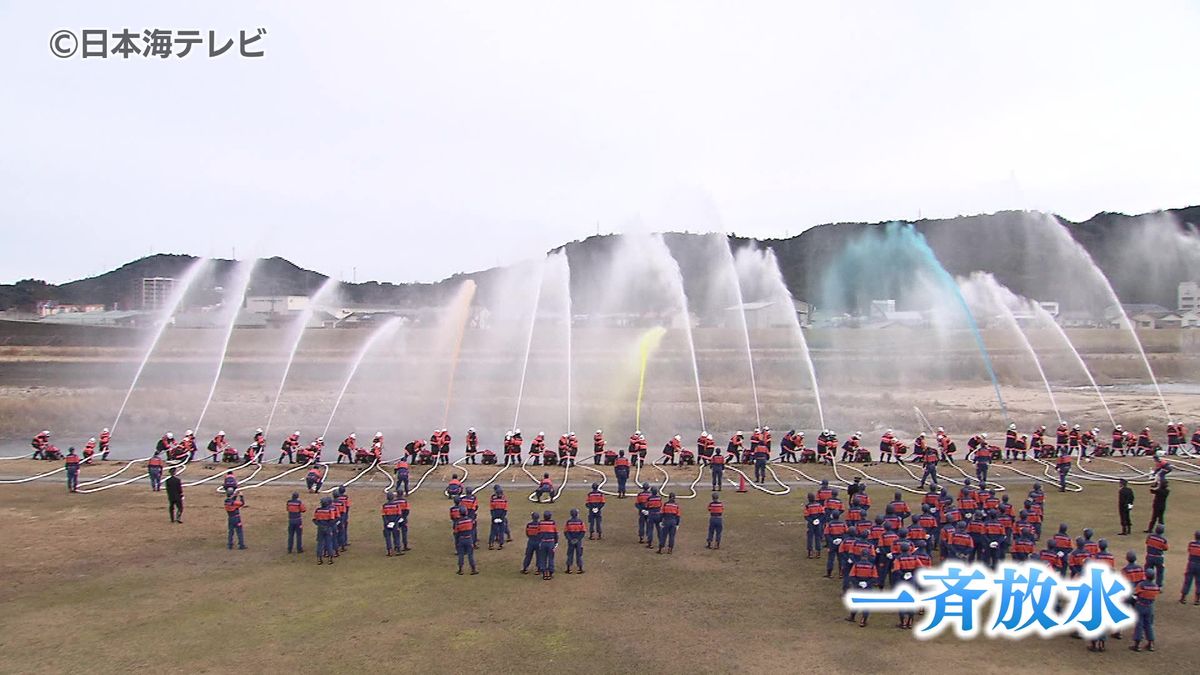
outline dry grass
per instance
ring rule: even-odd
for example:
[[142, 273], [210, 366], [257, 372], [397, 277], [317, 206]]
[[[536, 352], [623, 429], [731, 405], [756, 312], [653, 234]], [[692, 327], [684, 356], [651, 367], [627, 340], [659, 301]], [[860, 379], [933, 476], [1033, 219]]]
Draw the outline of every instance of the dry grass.
[[[1109, 655], [1092, 655], [1072, 639], [919, 644], [880, 614], [866, 630], [844, 623], [836, 582], [822, 578], [824, 564], [804, 559], [799, 513], [802, 495], [780, 498], [725, 492], [728, 515], [723, 549], [705, 551], [703, 502], [686, 501], [678, 550], [662, 557], [637, 546], [632, 502], [610, 499], [604, 542], [584, 542], [588, 573], [547, 582], [517, 573], [523, 548], [519, 526], [528, 510], [519, 487], [507, 478], [518, 540], [500, 552], [479, 551], [480, 576], [456, 577], [442, 497], [424, 488], [414, 496], [413, 552], [401, 558], [384, 558], [378, 524], [379, 480], [354, 490], [353, 548], [332, 567], [284, 554], [286, 487], [250, 491], [245, 516], [249, 551], [226, 551], [224, 517], [215, 491], [191, 488], [185, 525], [167, 523], [164, 497], [139, 486], [69, 497], [60, 483], [0, 487], [0, 536], [8, 549], [0, 562], [0, 672], [125, 671], [146, 667], [161, 671], [325, 671], [469, 669], [535, 672], [729, 672], [739, 668], [755, 672], [922, 672], [930, 664], [975, 663], [974, 670], [997, 672], [1051, 663], [1055, 671], [1082, 672], [1100, 668], [1138, 672], [1189, 672], [1200, 655], [1194, 636], [1200, 608], [1175, 604], [1187, 534], [1200, 523], [1200, 486], [1176, 484], [1169, 514], [1174, 550], [1168, 559], [1168, 589], [1159, 605], [1160, 652], [1134, 655], [1115, 642]], [[1096, 483], [1081, 495], [1048, 496], [1048, 521], [1094, 526], [1119, 552], [1137, 542], [1116, 536], [1113, 487]], [[582, 504], [583, 491], [571, 488], [553, 508], [561, 524], [568, 508]], [[45, 464], [4, 462], [4, 473], [31, 473]], [[1144, 518], [1149, 499], [1140, 494], [1136, 519]]]

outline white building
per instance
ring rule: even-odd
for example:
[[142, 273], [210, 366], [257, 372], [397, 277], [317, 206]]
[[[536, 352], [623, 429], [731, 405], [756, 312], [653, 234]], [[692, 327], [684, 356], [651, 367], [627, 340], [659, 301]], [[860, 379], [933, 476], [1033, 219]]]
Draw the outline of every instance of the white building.
[[1179, 283], [1177, 294], [1177, 310], [1182, 313], [1190, 312], [1200, 310], [1200, 283], [1193, 281]]
[[310, 300], [307, 296], [299, 295], [289, 295], [285, 296], [260, 296], [247, 298], [244, 309], [249, 312], [267, 314], [277, 314], [303, 311], [308, 308]]
[[157, 311], [164, 308], [170, 300], [175, 288], [176, 279], [167, 277], [141, 278], [141, 306], [143, 310]]

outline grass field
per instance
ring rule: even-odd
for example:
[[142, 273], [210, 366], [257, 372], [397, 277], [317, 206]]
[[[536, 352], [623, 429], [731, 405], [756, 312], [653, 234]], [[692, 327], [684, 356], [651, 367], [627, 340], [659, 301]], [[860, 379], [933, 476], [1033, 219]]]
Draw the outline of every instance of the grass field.
[[[838, 581], [823, 578], [823, 562], [805, 559], [800, 511], [805, 486], [784, 497], [723, 492], [728, 509], [722, 550], [704, 550], [705, 498], [686, 501], [675, 554], [657, 555], [637, 544], [633, 500], [608, 499], [604, 541], [585, 543], [586, 575], [561, 575], [565, 546], [560, 548], [560, 572], [551, 583], [519, 574], [528, 478], [512, 470], [500, 480], [509, 492], [515, 541], [502, 551], [479, 550], [480, 576], [455, 576], [444, 499], [438, 491], [448, 472], [441, 468], [413, 498], [412, 552], [400, 558], [384, 558], [379, 524], [380, 474], [353, 486], [351, 549], [332, 566], [315, 565], [312, 524], [305, 525], [309, 549], [303, 557], [286, 555], [284, 504], [293, 486], [247, 491], [247, 551], [226, 551], [224, 516], [216, 490], [208, 484], [188, 489], [185, 525], [168, 523], [164, 493], [150, 493], [144, 483], [89, 495], [67, 495], [62, 482], [0, 486], [0, 579], [0, 672], [129, 671], [349, 672], [371, 670], [472, 670], [502, 672], [733, 672], [925, 672], [932, 666], [986, 672], [1009, 670], [1191, 672], [1200, 656], [1200, 607], [1176, 604], [1187, 539], [1200, 525], [1200, 485], [1175, 483], [1168, 512], [1170, 552], [1165, 589], [1158, 606], [1159, 652], [1135, 654], [1124, 649], [1129, 641], [1111, 641], [1108, 654], [1089, 654], [1081, 641], [1070, 639], [960, 642], [950, 638], [921, 643], [880, 613], [865, 630], [843, 621]], [[1142, 535], [1116, 537], [1115, 486], [1086, 482], [1084, 493], [1047, 496], [1047, 523], [1071, 522], [1073, 535], [1087, 525], [1109, 539], [1118, 558], [1130, 547], [1142, 552]], [[552, 508], [561, 527], [570, 507], [581, 507], [589, 474], [573, 470], [570, 487]], [[17, 460], [0, 466], [5, 475], [32, 474], [48, 465]], [[1139, 533], [1148, 514], [1149, 496], [1139, 487], [1135, 521]], [[185, 477], [193, 480], [210, 472], [192, 466]], [[1029, 484], [1012, 481], [1013, 493], [1023, 495]], [[899, 479], [897, 470], [880, 468], [873, 473]], [[1011, 475], [998, 468], [993, 477], [1003, 482]], [[892, 490], [874, 486], [876, 501]], [[333, 480], [352, 475], [339, 466]]]

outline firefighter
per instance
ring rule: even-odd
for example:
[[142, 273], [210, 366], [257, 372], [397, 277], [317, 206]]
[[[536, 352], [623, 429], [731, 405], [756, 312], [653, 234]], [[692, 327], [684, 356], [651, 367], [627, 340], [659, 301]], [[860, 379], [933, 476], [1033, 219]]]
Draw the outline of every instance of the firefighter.
[[[723, 532], [723, 525], [724, 505], [721, 501], [718, 494], [714, 492], [711, 500], [708, 506], [708, 510], [710, 517], [706, 541], [706, 548], [715, 549], [720, 549], [720, 545]], [[1198, 592], [1200, 592], [1200, 585], [1198, 585]]]
[[355, 455], [357, 448], [356, 433], [351, 433], [339, 444], [338, 451], [338, 455], [336, 463], [341, 464], [344, 458], [347, 463], [353, 464]]
[[630, 472], [630, 462], [629, 458], [625, 456], [625, 451], [621, 450], [615, 461], [614, 467], [614, 471], [618, 486], [618, 498], [623, 499], [626, 495], [626, 485]]
[[494, 545], [502, 551], [508, 529], [507, 515], [508, 507], [507, 498], [500, 485], [495, 485], [493, 489], [493, 494], [489, 499], [489, 507], [491, 519], [491, 523], [489, 532], [488, 549], [492, 550]]
[[110, 428], [103, 428], [98, 438], [98, 452], [99, 450], [101, 460], [107, 460], [110, 448], [111, 436]]
[[403, 555], [403, 551], [398, 524], [401, 512], [397, 498], [396, 493], [389, 491], [381, 508], [381, 514], [386, 553], [387, 558], [396, 555]]
[[726, 459], [724, 455], [717, 452], [710, 457], [709, 466], [712, 476], [712, 490], [721, 492], [723, 480], [723, 473], [725, 466]]
[[466, 444], [465, 449], [466, 455], [465, 464], [476, 464], [476, 455], [478, 451], [478, 434], [473, 427], [468, 429], [465, 442]]
[[680, 507], [676, 500], [675, 492], [670, 492], [666, 502], [661, 505], [661, 526], [659, 532], [659, 544], [657, 553], [661, 554], [665, 542], [668, 555], [673, 552], [677, 529], [681, 521]]
[[578, 574], [583, 574], [583, 538], [586, 527], [584, 523], [579, 517], [579, 509], [571, 509], [569, 518], [564, 525], [564, 533], [567, 543], [566, 573], [570, 575], [573, 562], [577, 567]]
[[80, 468], [80, 458], [76, 453], [74, 447], [69, 447], [68, 451], [64, 459], [67, 479], [67, 488], [69, 493], [73, 493], [77, 492], [79, 470]]
[[281, 464], [286, 456], [290, 465], [295, 463], [295, 453], [300, 445], [300, 432], [296, 430], [282, 442], [280, 455], [276, 463]]
[[474, 575], [478, 574], [474, 557], [474, 537], [473, 533], [474, 521], [469, 516], [465, 508], [460, 508], [458, 517], [453, 526], [455, 537], [456, 550], [458, 565], [457, 574], [462, 576], [464, 557], [469, 561], [471, 570], [469, 574]]
[[542, 573], [542, 561], [538, 554], [539, 548], [539, 538], [540, 518], [538, 512], [531, 512], [531, 520], [525, 525], [525, 532], [527, 539], [527, 543], [522, 565], [521, 574], [527, 574], [530, 563], [537, 556], [538, 571]]
[[676, 458], [682, 447], [680, 435], [675, 435], [665, 444], [662, 450], [663, 457], [662, 464], [676, 465]]
[[559, 535], [557, 526], [550, 511], [545, 511], [542, 516], [542, 520], [538, 525], [538, 558], [543, 580], [551, 580], [555, 570], [555, 553], [559, 540]]
[[246, 549], [243, 530], [243, 524], [241, 516], [241, 509], [245, 507], [245, 500], [241, 493], [229, 488], [224, 504], [224, 508], [227, 515], [227, 525], [228, 535], [227, 548], [232, 551], [235, 534], [238, 542], [238, 548], [242, 550]]
[[298, 492], [293, 492], [290, 500], [286, 502], [285, 506], [288, 517], [287, 544], [288, 554], [292, 554], [294, 549], [297, 554], [303, 553], [302, 520], [306, 508], [301, 500]]
[[606, 502], [605, 494], [600, 491], [598, 482], [591, 485], [591, 490], [585, 498], [585, 504], [588, 511], [588, 517], [587, 521], [588, 529], [588, 539], [602, 539], [602, 512]]
[[606, 440], [605, 440], [602, 429], [597, 429], [594, 434], [593, 441], [593, 465], [600, 465], [603, 459], [603, 455], [605, 451]]

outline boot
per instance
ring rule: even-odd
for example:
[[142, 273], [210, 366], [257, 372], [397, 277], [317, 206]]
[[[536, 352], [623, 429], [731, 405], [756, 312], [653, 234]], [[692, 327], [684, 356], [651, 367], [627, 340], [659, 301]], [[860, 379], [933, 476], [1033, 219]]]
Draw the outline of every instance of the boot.
[[1147, 642], [1145, 650], [1149, 652], [1151, 652], [1155, 651], [1154, 646], [1154, 640], [1153, 642], [1152, 640]]
[[668, 547], [667, 552], [668, 554], [672, 554], [673, 552], [673, 547]]
[[1129, 648], [1132, 651], [1137, 652], [1141, 652], [1140, 641], [1135, 640]]
[[860, 627], [866, 627], [868, 619], [866, 615], [864, 615], [859, 624]]

